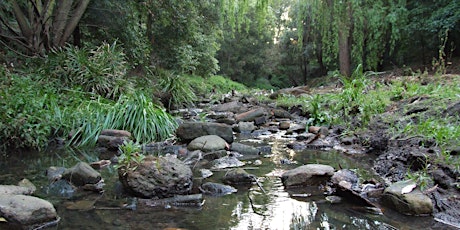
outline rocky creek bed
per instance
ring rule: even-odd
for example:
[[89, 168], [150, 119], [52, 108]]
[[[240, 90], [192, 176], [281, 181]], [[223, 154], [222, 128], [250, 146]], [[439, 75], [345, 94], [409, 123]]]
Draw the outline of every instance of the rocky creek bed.
[[[249, 97], [239, 95], [226, 98], [217, 104], [204, 103], [199, 108], [175, 111], [181, 122], [174, 139], [159, 143], [143, 144], [143, 152], [149, 156], [133, 167], [116, 169], [118, 152], [112, 151], [131, 136], [127, 131], [106, 130], [100, 138], [98, 149], [85, 152], [57, 149], [32, 156], [17, 154], [3, 157], [1, 164], [0, 191], [0, 227], [34, 229], [212, 229], [314, 229], [318, 228], [347, 229], [446, 229], [460, 227], [459, 208], [458, 172], [446, 165], [439, 165], [432, 173], [435, 184], [423, 191], [412, 181], [405, 179], [409, 168], [423, 167], [427, 155], [439, 152], [435, 143], [422, 137], [389, 138], [388, 113], [401, 113], [401, 120], [409, 119], [412, 113], [431, 113], [429, 98], [420, 98], [401, 102], [398, 106], [373, 120], [369, 129], [353, 136], [343, 135], [343, 127], [306, 127], [307, 116], [259, 102]], [[446, 110], [436, 112], [449, 116], [458, 116], [460, 102], [452, 102]], [[43, 200], [43, 206], [33, 207], [29, 199]], [[31, 183], [11, 185], [26, 177]], [[18, 215], [28, 209], [33, 215]]]

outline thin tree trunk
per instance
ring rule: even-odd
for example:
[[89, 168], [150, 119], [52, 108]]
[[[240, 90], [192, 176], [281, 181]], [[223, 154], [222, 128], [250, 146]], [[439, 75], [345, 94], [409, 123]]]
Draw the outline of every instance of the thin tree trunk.
[[346, 5], [345, 13], [342, 18], [343, 21], [339, 22], [340, 27], [338, 32], [339, 54], [339, 66], [341, 74], [348, 77], [351, 76], [351, 38], [353, 31], [353, 18], [351, 6], [351, 2], [347, 2], [347, 7]]
[[64, 46], [65, 42], [69, 39], [71, 35], [77, 26], [90, 1], [91, 0], [81, 0], [78, 5], [73, 12], [72, 17], [71, 17], [69, 22], [66, 26], [65, 30], [60, 40], [58, 45], [60, 46]]

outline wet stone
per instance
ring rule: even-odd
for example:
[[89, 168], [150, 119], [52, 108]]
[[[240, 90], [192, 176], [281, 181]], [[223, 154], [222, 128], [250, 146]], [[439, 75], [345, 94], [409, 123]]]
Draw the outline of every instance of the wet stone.
[[415, 182], [408, 180], [406, 181], [400, 181], [393, 184], [386, 188], [383, 195], [383, 199], [385, 204], [403, 214], [410, 215], [428, 215], [432, 214], [433, 210], [433, 205], [431, 200], [428, 196], [424, 194], [417, 188], [415, 188]]
[[282, 174], [281, 179], [283, 183], [286, 187], [305, 185], [308, 186], [312, 186], [322, 184], [326, 182], [332, 176], [334, 172], [334, 168], [332, 166], [317, 164], [307, 164], [288, 171]]
[[217, 183], [211, 182], [207, 182], [203, 184], [202, 184], [200, 189], [203, 194], [215, 196], [222, 196], [233, 193], [237, 192], [237, 189], [231, 186]]
[[212, 165], [211, 169], [222, 169], [236, 167], [240, 167], [245, 165], [245, 163], [244, 163], [236, 158], [237, 157], [228, 156], [226, 156], [215, 160], [210, 163]]
[[232, 169], [228, 171], [222, 179], [224, 183], [232, 185], [249, 184], [256, 181], [257, 177], [253, 175], [248, 173], [243, 169], [239, 168], [235, 169]]

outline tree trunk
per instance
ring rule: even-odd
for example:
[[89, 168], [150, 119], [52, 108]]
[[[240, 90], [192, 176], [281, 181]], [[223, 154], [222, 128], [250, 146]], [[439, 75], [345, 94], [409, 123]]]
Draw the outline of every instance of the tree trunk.
[[[58, 46], [64, 46], [77, 26], [90, 1], [91, 0], [80, 0], [78, 5], [74, 10], [72, 13], [72, 17], [70, 18], [63, 34], [59, 41]], [[62, 1], [66, 1], [68, 0], [64, 0]]]
[[348, 1], [345, 7], [344, 13], [339, 22], [338, 40], [339, 46], [339, 66], [341, 74], [348, 77], [351, 76], [351, 47], [352, 41], [351, 37], [353, 32], [353, 17], [351, 5], [351, 1]]
[[348, 77], [351, 76], [350, 57], [349, 41], [348, 33], [347, 31], [339, 30], [339, 58], [339, 63], [340, 73], [343, 75]]

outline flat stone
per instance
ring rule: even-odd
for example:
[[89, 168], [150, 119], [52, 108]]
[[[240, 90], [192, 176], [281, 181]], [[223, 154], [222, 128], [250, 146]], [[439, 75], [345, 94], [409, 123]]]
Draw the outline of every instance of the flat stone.
[[332, 166], [319, 164], [307, 164], [288, 171], [282, 174], [281, 179], [285, 187], [300, 186], [312, 186], [322, 184], [329, 180], [334, 173], [334, 169]]

